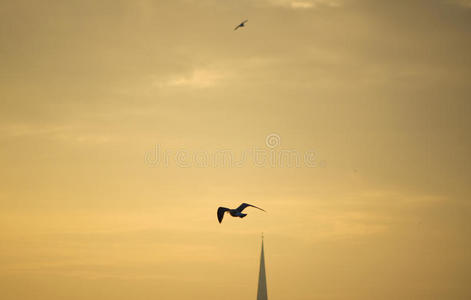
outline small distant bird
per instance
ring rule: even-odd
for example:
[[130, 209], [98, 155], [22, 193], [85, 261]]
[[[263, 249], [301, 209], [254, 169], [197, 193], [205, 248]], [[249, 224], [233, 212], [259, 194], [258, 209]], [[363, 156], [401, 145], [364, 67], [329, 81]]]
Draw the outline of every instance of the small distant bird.
[[246, 20], [242, 22], [234, 28], [234, 31], [241, 27], [245, 27], [245, 23], [249, 20]]
[[227, 212], [233, 217], [237, 217], [244, 218], [247, 214], [242, 213], [243, 210], [248, 207], [253, 207], [261, 210], [264, 211], [263, 209], [250, 204], [244, 203], [239, 206], [239, 207], [235, 209], [231, 209], [223, 207], [219, 207], [217, 211], [217, 215], [219, 223], [221, 223], [223, 219], [225, 213]]

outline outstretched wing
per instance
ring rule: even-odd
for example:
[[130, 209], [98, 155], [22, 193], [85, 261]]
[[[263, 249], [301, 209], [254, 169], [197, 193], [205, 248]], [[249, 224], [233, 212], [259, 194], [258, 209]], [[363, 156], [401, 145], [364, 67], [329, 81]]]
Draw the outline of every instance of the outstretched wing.
[[219, 223], [221, 223], [223, 219], [225, 212], [229, 210], [228, 208], [223, 207], [219, 207], [217, 211], [217, 216]]
[[253, 207], [259, 209], [263, 211], [266, 211], [263, 209], [258, 207], [247, 203], [244, 203], [240, 205], [237, 209], [237, 211], [241, 212], [247, 207]]
[[245, 20], [235, 27], [234, 30], [236, 30], [241, 27], [243, 27], [248, 20], [249, 19]]

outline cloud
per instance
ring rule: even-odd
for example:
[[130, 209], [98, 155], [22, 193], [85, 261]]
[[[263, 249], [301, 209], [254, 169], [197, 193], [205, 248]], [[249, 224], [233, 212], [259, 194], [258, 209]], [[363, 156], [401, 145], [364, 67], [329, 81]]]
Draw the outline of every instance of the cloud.
[[325, 7], [337, 7], [341, 6], [341, 4], [340, 0], [268, 0], [269, 4], [276, 6], [284, 7], [294, 9], [309, 9], [316, 8], [324, 6]]
[[221, 72], [213, 70], [205, 69], [197, 69], [188, 74], [175, 76], [166, 80], [154, 82], [154, 86], [165, 87], [163, 86], [176, 87], [206, 88], [213, 87], [222, 80], [225, 76]]
[[0, 138], [9, 138], [26, 139], [37, 138], [49, 141], [59, 141], [77, 143], [100, 144], [107, 143], [117, 139], [107, 133], [101, 132], [101, 133], [86, 126], [78, 124], [41, 124], [34, 122], [28, 123], [14, 122], [12, 123], [0, 124]]

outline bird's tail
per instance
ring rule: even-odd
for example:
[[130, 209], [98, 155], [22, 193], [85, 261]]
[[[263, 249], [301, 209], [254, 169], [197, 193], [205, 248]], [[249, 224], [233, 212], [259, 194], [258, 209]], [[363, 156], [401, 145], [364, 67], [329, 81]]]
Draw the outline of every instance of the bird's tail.
[[243, 217], [247, 216], [247, 214], [243, 214], [241, 213], [239, 217], [241, 218], [245, 218]]

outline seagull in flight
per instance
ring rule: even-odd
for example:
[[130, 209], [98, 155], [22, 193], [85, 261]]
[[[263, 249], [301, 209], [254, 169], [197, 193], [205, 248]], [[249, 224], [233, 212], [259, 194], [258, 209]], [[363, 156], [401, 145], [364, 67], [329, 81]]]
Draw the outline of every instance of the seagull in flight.
[[231, 209], [224, 207], [219, 207], [217, 211], [217, 215], [219, 223], [221, 223], [223, 219], [225, 213], [227, 212], [233, 217], [235, 217], [244, 218], [247, 214], [242, 213], [243, 210], [248, 207], [253, 207], [261, 210], [264, 211], [263, 209], [253, 205], [245, 203], [242, 203], [239, 207], [235, 209]]
[[245, 27], [245, 23], [249, 20], [245, 20], [242, 22], [234, 28], [234, 31], [241, 27]]

